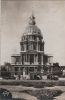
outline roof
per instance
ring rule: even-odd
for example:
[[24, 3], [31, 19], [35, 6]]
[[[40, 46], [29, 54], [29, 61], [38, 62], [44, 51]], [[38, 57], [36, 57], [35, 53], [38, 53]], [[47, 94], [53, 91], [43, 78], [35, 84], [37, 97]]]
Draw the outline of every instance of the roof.
[[10, 57], [20, 57], [20, 54], [14, 54]]
[[53, 57], [53, 55], [49, 54], [44, 54], [44, 56], [51, 57]]
[[23, 35], [40, 35], [42, 37], [41, 31], [37, 26], [36, 24], [34, 15], [32, 15], [29, 19], [28, 26], [26, 27], [24, 32]]

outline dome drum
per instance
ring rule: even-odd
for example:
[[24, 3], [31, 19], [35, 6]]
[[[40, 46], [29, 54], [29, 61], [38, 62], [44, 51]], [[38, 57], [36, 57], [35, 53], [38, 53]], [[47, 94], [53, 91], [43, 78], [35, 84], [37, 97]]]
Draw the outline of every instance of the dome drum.
[[42, 41], [43, 37], [39, 36], [41, 35], [34, 34], [36, 35], [32, 34], [28, 34], [30, 35], [23, 35], [21, 41], [21, 42], [30, 41]]

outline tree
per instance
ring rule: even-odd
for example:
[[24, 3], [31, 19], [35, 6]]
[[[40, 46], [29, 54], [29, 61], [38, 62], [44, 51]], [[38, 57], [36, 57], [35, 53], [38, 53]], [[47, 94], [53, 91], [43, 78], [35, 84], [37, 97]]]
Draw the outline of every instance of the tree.
[[6, 76], [6, 71], [7, 71], [5, 67], [6, 66], [1, 66], [1, 75], [2, 77]]
[[43, 68], [45, 72], [49, 69], [48, 68], [45, 64], [43, 67]]
[[56, 75], [61, 76], [62, 75], [62, 71], [60, 65], [59, 67], [59, 62], [58, 64], [57, 62], [53, 64], [53, 74]]
[[1, 76], [4, 78], [9, 77], [10, 79], [11, 75], [11, 71], [10, 73], [11, 65], [10, 63], [6, 63], [2, 66], [1, 67]]
[[6, 61], [4, 65], [7, 70], [7, 71], [11, 71], [11, 64], [7, 62]]

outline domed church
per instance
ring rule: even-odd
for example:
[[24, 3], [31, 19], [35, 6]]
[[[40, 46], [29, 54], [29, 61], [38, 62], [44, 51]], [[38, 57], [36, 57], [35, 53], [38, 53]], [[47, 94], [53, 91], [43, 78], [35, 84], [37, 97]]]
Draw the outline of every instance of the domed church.
[[44, 53], [44, 43], [43, 36], [40, 29], [37, 27], [34, 15], [32, 13], [32, 15], [29, 19], [28, 26], [26, 27], [21, 39], [20, 44], [21, 49], [20, 47], [20, 52], [21, 53], [17, 54], [11, 56], [12, 60], [11, 64], [12, 66], [12, 71], [13, 69], [12, 74], [14, 75], [18, 75], [21, 77], [19, 78], [25, 79], [29, 78], [30, 79], [34, 79], [35, 77], [35, 76], [39, 75], [41, 79], [42, 77], [43, 76], [45, 72], [44, 70], [45, 66], [48, 67], [51, 65], [52, 65], [53, 61], [52, 63], [52, 56], [50, 56]]

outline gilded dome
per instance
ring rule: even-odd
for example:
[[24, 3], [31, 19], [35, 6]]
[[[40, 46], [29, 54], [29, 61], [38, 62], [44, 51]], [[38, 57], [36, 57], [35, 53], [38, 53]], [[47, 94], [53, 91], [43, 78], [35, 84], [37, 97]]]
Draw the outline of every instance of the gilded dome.
[[26, 27], [23, 35], [40, 35], [42, 38], [41, 30], [36, 26], [35, 17], [33, 15], [29, 18], [29, 22], [27, 27]]

